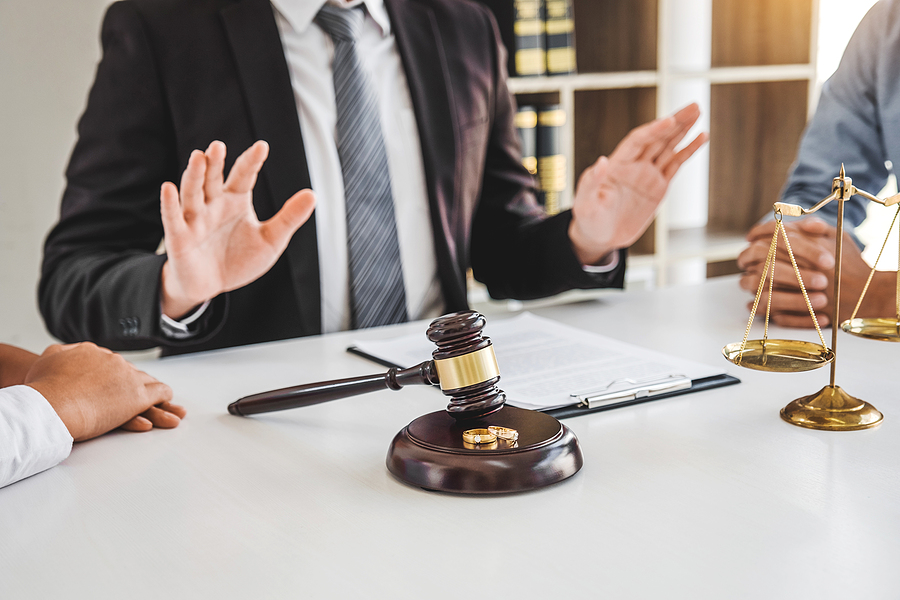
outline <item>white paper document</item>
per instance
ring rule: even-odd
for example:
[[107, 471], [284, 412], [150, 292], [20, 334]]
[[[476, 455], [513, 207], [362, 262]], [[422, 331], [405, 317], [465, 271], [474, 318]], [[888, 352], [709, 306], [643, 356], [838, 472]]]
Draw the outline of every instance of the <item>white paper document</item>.
[[[668, 355], [572, 327], [527, 313], [512, 318], [492, 321], [485, 326], [484, 334], [492, 340], [501, 375], [499, 387], [505, 391], [510, 404], [524, 408], [547, 410], [580, 403], [592, 407], [610, 402], [688, 388], [691, 380], [724, 374], [724, 370]], [[356, 342], [356, 347], [365, 353], [404, 367], [413, 366], [431, 358], [435, 346], [422, 333], [386, 340]]]

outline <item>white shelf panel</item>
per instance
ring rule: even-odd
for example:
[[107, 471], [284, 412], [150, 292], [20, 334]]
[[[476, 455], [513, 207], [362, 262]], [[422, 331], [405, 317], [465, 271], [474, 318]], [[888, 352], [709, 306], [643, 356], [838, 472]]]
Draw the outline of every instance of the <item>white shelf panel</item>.
[[726, 67], [714, 68], [704, 71], [673, 71], [670, 76], [674, 79], [699, 79], [708, 80], [711, 84], [734, 83], [773, 81], [815, 80], [816, 74], [815, 66], [807, 64], [790, 64], [788, 65], [752, 66], [742, 67]]
[[655, 266], [658, 261], [658, 255], [654, 254], [629, 254], [626, 264], [627, 268], [636, 269]]
[[529, 93], [558, 92], [564, 89], [579, 90], [622, 89], [640, 87], [652, 87], [658, 85], [660, 75], [655, 71], [635, 71], [631, 72], [595, 73], [553, 76], [531, 77], [515, 77], [508, 80], [509, 88], [512, 93]]
[[[565, 90], [584, 90], [621, 89], [639, 87], [653, 87], [659, 85], [662, 75], [660, 71], [635, 71], [629, 72], [594, 73], [573, 75], [509, 78], [509, 88], [512, 94], [558, 92]], [[673, 80], [706, 80], [713, 84], [771, 81], [814, 80], [816, 76], [815, 66], [807, 64], [780, 65], [714, 68], [700, 71], [671, 70], [665, 75]]]
[[670, 230], [668, 240], [669, 244], [667, 260], [671, 262], [695, 258], [702, 258], [709, 262], [715, 262], [736, 259], [739, 253], [748, 245], [743, 233], [716, 233], [708, 231], [705, 227], [686, 229]]

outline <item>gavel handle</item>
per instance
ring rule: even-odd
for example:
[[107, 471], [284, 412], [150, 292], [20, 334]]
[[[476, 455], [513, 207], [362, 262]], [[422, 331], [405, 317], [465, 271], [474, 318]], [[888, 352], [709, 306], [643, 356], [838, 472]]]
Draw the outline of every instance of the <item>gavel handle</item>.
[[407, 385], [437, 385], [439, 382], [433, 361], [426, 361], [417, 366], [405, 369], [391, 368], [388, 373], [307, 384], [274, 390], [248, 396], [231, 403], [228, 407], [229, 413], [240, 416], [283, 410], [313, 405], [351, 396], [387, 389], [398, 390]]

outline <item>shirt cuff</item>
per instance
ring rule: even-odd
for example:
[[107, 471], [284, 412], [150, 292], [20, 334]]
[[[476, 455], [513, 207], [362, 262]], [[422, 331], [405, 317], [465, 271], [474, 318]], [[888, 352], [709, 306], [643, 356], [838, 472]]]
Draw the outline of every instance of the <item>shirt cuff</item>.
[[183, 318], [177, 321], [167, 316], [160, 311], [160, 327], [164, 335], [171, 339], [180, 340], [189, 339], [197, 335], [199, 332], [197, 328], [191, 326], [198, 323], [198, 321], [210, 305], [211, 301], [207, 300], [194, 311]]
[[601, 274], [610, 272], [616, 269], [619, 264], [619, 251], [612, 251], [607, 258], [606, 263], [598, 265], [581, 265], [584, 272], [592, 274]]
[[65, 425], [47, 400], [33, 388], [23, 385], [0, 389], [0, 488], [57, 465], [69, 455], [72, 447], [73, 439]]

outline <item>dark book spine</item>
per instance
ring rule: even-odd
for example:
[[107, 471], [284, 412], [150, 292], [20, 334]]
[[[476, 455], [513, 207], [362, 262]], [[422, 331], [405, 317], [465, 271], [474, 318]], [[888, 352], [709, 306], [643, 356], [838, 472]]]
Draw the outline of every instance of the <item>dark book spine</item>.
[[519, 76], [531, 76], [542, 75], [546, 73], [546, 64], [544, 6], [543, 0], [514, 0], [514, 22], [515, 74]]
[[537, 113], [534, 106], [523, 106], [518, 109], [515, 119], [515, 122], [520, 141], [522, 153], [522, 162], [525, 167], [532, 175], [536, 175], [538, 170], [537, 157]]
[[574, 24], [572, 0], [546, 0], [546, 51], [547, 73], [551, 75], [571, 74], [576, 72], [576, 59], [574, 33]]
[[558, 214], [560, 208], [560, 199], [566, 188], [566, 158], [561, 146], [561, 131], [566, 121], [566, 112], [558, 105], [551, 105], [539, 108], [537, 118], [537, 151], [538, 177], [541, 199], [546, 213], [550, 215]]

